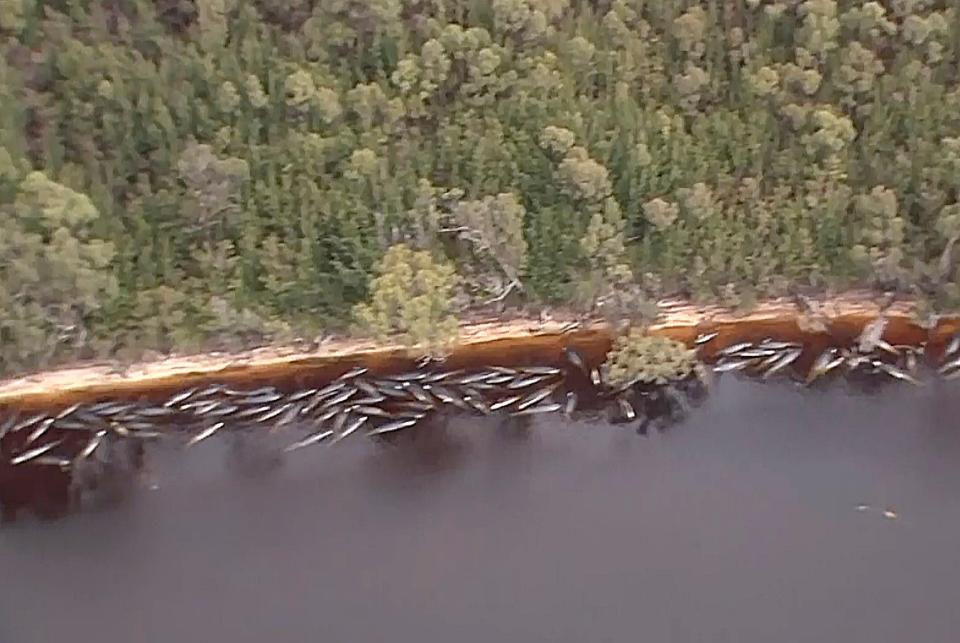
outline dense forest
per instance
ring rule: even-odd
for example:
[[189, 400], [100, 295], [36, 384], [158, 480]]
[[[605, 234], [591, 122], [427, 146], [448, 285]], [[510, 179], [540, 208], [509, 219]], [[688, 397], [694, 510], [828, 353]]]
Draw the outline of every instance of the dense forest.
[[743, 305], [764, 296], [858, 286], [906, 292], [943, 309], [960, 304], [960, 261], [953, 251], [960, 227], [960, 1], [705, 0], [0, 0], [0, 374], [85, 358], [241, 346], [356, 328], [381, 335], [399, 331], [411, 342], [449, 331], [464, 312], [484, 306], [545, 305], [643, 315], [657, 297], [669, 294]]

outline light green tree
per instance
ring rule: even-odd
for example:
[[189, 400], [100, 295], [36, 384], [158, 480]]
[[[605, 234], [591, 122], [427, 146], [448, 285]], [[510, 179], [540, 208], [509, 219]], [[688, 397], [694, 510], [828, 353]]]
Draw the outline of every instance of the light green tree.
[[98, 311], [117, 290], [117, 283], [109, 268], [114, 254], [113, 244], [92, 236], [92, 226], [100, 214], [87, 196], [51, 180], [42, 172], [31, 172], [21, 181], [14, 204], [0, 207], [0, 309], [0, 366], [20, 366], [41, 363], [60, 352], [76, 351], [86, 346], [89, 317]]
[[458, 322], [454, 312], [453, 297], [458, 278], [452, 266], [446, 263], [435, 261], [428, 251], [414, 251], [403, 243], [391, 247], [377, 265], [376, 274], [371, 283], [371, 297], [369, 302], [356, 305], [355, 315], [362, 328], [382, 340], [395, 339], [404, 345], [428, 353], [441, 353], [451, 348], [458, 335]]
[[641, 328], [633, 327], [626, 333], [617, 338], [603, 366], [606, 381], [615, 387], [637, 382], [649, 384], [663, 384], [682, 379], [692, 374], [696, 365], [695, 352], [681, 343], [666, 337], [645, 334]]

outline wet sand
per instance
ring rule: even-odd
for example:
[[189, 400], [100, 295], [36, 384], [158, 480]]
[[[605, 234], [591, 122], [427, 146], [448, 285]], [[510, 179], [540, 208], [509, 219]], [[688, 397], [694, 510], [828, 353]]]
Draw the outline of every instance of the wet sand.
[[226, 434], [189, 452], [154, 450], [147, 457], [158, 490], [140, 484], [121, 502], [52, 522], [23, 520], [0, 529], [0, 641], [262, 642], [351, 641], [654, 641], [953, 643], [960, 628], [960, 614], [955, 605], [960, 566], [955, 544], [960, 541], [960, 382], [939, 383], [920, 389], [890, 385], [879, 395], [851, 394], [841, 382], [823, 391], [801, 391], [788, 384], [759, 385], [724, 376], [715, 392], [685, 423], [643, 439], [626, 427], [542, 417], [526, 432], [481, 419], [459, 419], [393, 448], [362, 440], [290, 454], [278, 468], [259, 467], [256, 455], [266, 442], [244, 451]]
[[[313, 351], [305, 351], [290, 347], [268, 347], [230, 356], [217, 353], [186, 356], [173, 356], [154, 362], [135, 364], [119, 369], [114, 366], [77, 366], [0, 381], [0, 405], [22, 408], [41, 408], [94, 399], [156, 395], [209, 381], [240, 383], [252, 386], [264, 383], [281, 384], [320, 380], [359, 364], [380, 370], [411, 367], [411, 351], [399, 346], [384, 345], [368, 340], [334, 339]], [[765, 301], [743, 314], [716, 306], [696, 306], [681, 300], [660, 301], [661, 316], [648, 330], [690, 343], [699, 331], [721, 330], [723, 343], [758, 338], [773, 331], [779, 337], [840, 336], [850, 340], [862, 326], [882, 312], [873, 294], [854, 292], [820, 301], [810, 300], [806, 311], [787, 299]], [[582, 320], [576, 330], [568, 331], [576, 319], [570, 314], [558, 314], [550, 320], [518, 319], [467, 323], [461, 327], [460, 340], [449, 363], [458, 365], [510, 362], [502, 358], [521, 353], [535, 361], [553, 360], [562, 345], [575, 345], [597, 363], [601, 362], [613, 339], [609, 325], [599, 320]], [[922, 329], [914, 322], [915, 301], [898, 301], [883, 311], [891, 320], [887, 340], [914, 344], [925, 339], [940, 344], [960, 328], [960, 316], [943, 317], [935, 328]]]

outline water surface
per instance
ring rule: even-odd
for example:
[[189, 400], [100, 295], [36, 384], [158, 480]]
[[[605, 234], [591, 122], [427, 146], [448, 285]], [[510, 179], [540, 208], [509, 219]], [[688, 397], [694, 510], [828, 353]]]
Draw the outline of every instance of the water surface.
[[802, 392], [790, 385], [759, 385], [724, 377], [717, 390], [685, 423], [644, 439], [625, 427], [539, 417], [527, 431], [481, 419], [451, 419], [448, 425], [392, 447], [359, 440], [294, 452], [275, 468], [258, 453], [263, 444], [243, 445], [227, 434], [187, 452], [160, 449], [147, 454], [155, 490], [142, 482], [121, 502], [49, 522], [22, 520], [0, 528], [0, 641], [246, 642], [363, 641], [417, 642], [568, 641], [895, 642], [953, 643], [960, 628], [957, 598], [960, 585], [960, 399], [956, 388], [943, 383], [916, 390], [894, 385], [876, 396], [852, 395], [840, 383], [820, 392]]

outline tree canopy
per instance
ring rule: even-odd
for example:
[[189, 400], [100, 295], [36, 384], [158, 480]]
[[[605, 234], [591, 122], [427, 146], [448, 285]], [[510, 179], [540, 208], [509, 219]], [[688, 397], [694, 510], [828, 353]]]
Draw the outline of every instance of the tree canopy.
[[356, 316], [363, 328], [383, 340], [395, 337], [412, 348], [417, 347], [428, 353], [441, 353], [456, 339], [458, 328], [457, 320], [453, 314], [453, 289], [457, 282], [456, 272], [451, 265], [435, 261], [427, 251], [414, 251], [404, 244], [397, 244], [389, 249], [377, 266], [371, 287], [371, 302], [356, 305]]
[[443, 319], [466, 307], [499, 301], [634, 308], [665, 294], [736, 303], [792, 290], [870, 286], [912, 293], [943, 309], [960, 303], [960, 34], [958, 0], [732, 0], [292, 0], [282, 3], [253, 0], [0, 0], [0, 372], [9, 373], [77, 358], [312, 335], [358, 321], [419, 337], [418, 323], [383, 319], [387, 258], [430, 256], [449, 301]]

